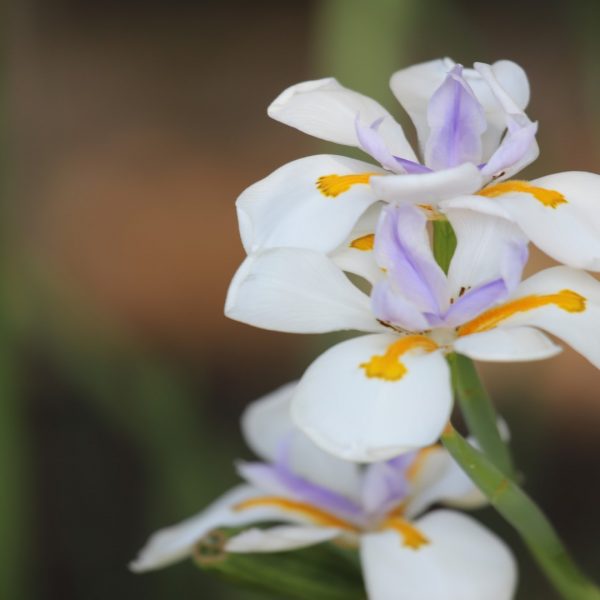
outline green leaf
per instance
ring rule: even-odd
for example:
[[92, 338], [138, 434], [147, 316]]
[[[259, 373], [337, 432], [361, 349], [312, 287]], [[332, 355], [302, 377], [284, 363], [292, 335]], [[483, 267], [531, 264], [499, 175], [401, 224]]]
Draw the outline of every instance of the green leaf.
[[212, 531], [197, 544], [194, 554], [195, 564], [203, 570], [214, 574], [240, 587], [255, 590], [281, 598], [301, 600], [366, 600], [366, 594], [356, 550], [347, 548], [334, 543], [325, 543], [299, 550], [273, 553], [257, 553], [249, 554], [227, 553], [224, 549], [227, 540], [241, 530], [224, 528]]

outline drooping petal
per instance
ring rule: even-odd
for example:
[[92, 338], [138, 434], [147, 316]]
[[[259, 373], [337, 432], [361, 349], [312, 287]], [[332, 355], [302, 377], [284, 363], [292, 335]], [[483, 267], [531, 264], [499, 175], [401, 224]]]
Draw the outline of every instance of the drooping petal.
[[[325, 450], [344, 459], [366, 462], [388, 459], [418, 447], [428, 445], [438, 438], [450, 414], [452, 401], [448, 367], [443, 356], [431, 341], [428, 346], [423, 340], [384, 334], [364, 336], [340, 343], [322, 354], [305, 372], [292, 399], [292, 419], [314, 441]], [[393, 345], [404, 338], [406, 345], [401, 349]]]
[[463, 78], [461, 65], [455, 65], [441, 85], [430, 98], [427, 113], [427, 121], [430, 129], [424, 152], [426, 166], [434, 170], [439, 170], [458, 166], [464, 163], [480, 164], [482, 157], [481, 137], [487, 126], [483, 108]]
[[600, 271], [600, 175], [584, 172], [564, 172], [525, 182], [506, 182], [484, 189], [481, 193], [507, 213], [519, 226], [530, 240], [544, 252], [559, 262], [577, 268], [596, 271]]
[[401, 127], [379, 103], [372, 99], [342, 86], [333, 78], [302, 82], [292, 86], [283, 91], [267, 109], [270, 117], [298, 129], [303, 132], [331, 142], [360, 147], [356, 134], [355, 123], [357, 116], [366, 123], [371, 123], [383, 118], [380, 131], [386, 146], [392, 154], [411, 160], [417, 160], [407, 140]]
[[410, 493], [405, 505], [405, 518], [413, 519], [435, 503], [441, 503], [449, 506], [467, 509], [471, 509], [483, 506], [488, 502], [485, 497], [444, 448], [440, 445], [435, 445], [423, 449], [417, 452], [414, 460], [407, 470], [406, 475], [410, 485]]
[[496, 362], [515, 362], [541, 360], [553, 357], [562, 351], [561, 347], [552, 342], [546, 335], [534, 328], [522, 326], [501, 327], [487, 331], [461, 337], [454, 342], [454, 349], [458, 352], [476, 360]]
[[128, 565], [133, 572], [140, 572], [160, 568], [178, 561], [190, 555], [194, 546], [203, 536], [216, 527], [225, 526], [236, 526], [260, 520], [260, 516], [255, 511], [251, 514], [235, 511], [234, 507], [241, 502], [259, 496], [260, 492], [251, 486], [243, 485], [235, 487], [197, 515], [178, 524], [161, 530], [153, 534], [134, 560]]
[[368, 297], [349, 281], [343, 273], [327, 256], [312, 250], [297, 248], [272, 248], [248, 256], [237, 271], [230, 285], [226, 300], [225, 313], [229, 318], [266, 329], [296, 333], [317, 333], [348, 329], [367, 331], [380, 331], [384, 328], [377, 323], [371, 311]]
[[254, 528], [248, 529], [230, 538], [224, 548], [226, 552], [239, 553], [265, 553], [287, 551], [299, 549], [328, 541], [337, 537], [342, 533], [339, 529], [328, 527], [281, 525], [264, 529]]
[[358, 141], [361, 149], [366, 152], [384, 167], [392, 171], [401, 173], [405, 171], [400, 161], [396, 159], [387, 147], [383, 138], [378, 130], [382, 122], [381, 118], [368, 125], [363, 124], [358, 116], [355, 124]]
[[519, 171], [536, 158], [539, 151], [535, 138], [539, 124], [531, 122], [520, 123], [513, 118], [508, 121], [508, 131], [501, 144], [481, 170], [482, 174], [497, 179], [506, 178]]
[[424, 204], [434, 206], [445, 199], [478, 191], [483, 186], [483, 179], [479, 170], [475, 165], [468, 163], [456, 167], [430, 173], [377, 176], [371, 177], [370, 182], [374, 194], [379, 198], [394, 204], [408, 203], [413, 204]]
[[298, 382], [292, 382], [274, 391], [249, 405], [242, 415], [241, 423], [245, 441], [252, 450], [265, 461], [275, 464], [280, 458], [284, 445], [290, 470], [297, 475], [346, 497], [358, 499], [360, 492], [360, 475], [358, 465], [337, 458], [323, 451], [294, 426], [290, 412], [290, 401]]
[[330, 252], [343, 242], [365, 210], [378, 199], [369, 185], [370, 175], [386, 173], [381, 169], [371, 164], [344, 157], [331, 155], [318, 155], [303, 158], [284, 165], [262, 180], [252, 185], [241, 194], [236, 203], [241, 239], [247, 253], [271, 247], [301, 247]]
[[509, 302], [481, 315], [459, 329], [459, 336], [486, 331], [496, 326], [501, 327], [530, 326], [545, 330], [566, 342], [600, 369], [600, 283], [596, 279], [584, 272], [560, 266], [547, 269], [537, 273], [523, 282]]
[[[382, 212], [375, 236], [375, 255], [378, 265], [385, 270], [393, 292], [413, 305], [420, 311], [426, 313], [439, 314], [447, 308], [448, 302], [446, 276], [433, 257], [426, 228], [428, 220], [421, 211], [410, 205], [396, 207], [386, 207]], [[373, 307], [378, 308], [377, 301]]]
[[520, 282], [522, 271], [527, 259], [527, 248], [528, 240], [519, 227], [508, 219], [503, 217], [503, 213], [488, 214], [480, 211], [483, 206], [488, 204], [480, 196], [465, 196], [447, 200], [440, 207], [446, 214], [455, 232], [457, 239], [457, 246], [450, 264], [448, 275], [448, 283], [451, 295], [455, 298], [465, 291], [499, 279], [505, 282], [507, 292], [512, 292]]
[[[390, 83], [393, 93], [410, 116], [417, 130], [420, 147], [424, 148], [429, 135], [429, 127], [427, 123], [427, 106], [430, 98], [456, 63], [450, 59], [446, 58], [422, 63], [397, 72], [392, 77]], [[464, 69], [463, 76], [484, 109], [488, 126], [482, 137], [484, 161], [488, 159], [497, 148], [506, 125], [506, 113], [488, 85], [478, 72], [472, 69]], [[522, 111], [529, 103], [529, 86], [526, 74], [520, 66], [511, 61], [501, 60], [491, 66], [493, 73], [502, 87]]]
[[[475, 63], [475, 69], [489, 87], [495, 99], [502, 109], [498, 116], [503, 118], [502, 127], [508, 127], [508, 134], [498, 150], [494, 149], [488, 165], [484, 168], [484, 173], [499, 180], [511, 177], [529, 164], [536, 160], [539, 154], [539, 148], [535, 136], [536, 128], [524, 112], [523, 107], [509, 92], [503, 85], [493, 67], [484, 63]], [[512, 156], [512, 162], [506, 159]]]
[[365, 534], [361, 539], [361, 558], [368, 595], [371, 600], [512, 600], [515, 591], [517, 575], [515, 560], [506, 545], [496, 536], [473, 519], [454, 511], [438, 510], [428, 514], [413, 524], [430, 542], [415, 550], [402, 544], [400, 536], [392, 531]]

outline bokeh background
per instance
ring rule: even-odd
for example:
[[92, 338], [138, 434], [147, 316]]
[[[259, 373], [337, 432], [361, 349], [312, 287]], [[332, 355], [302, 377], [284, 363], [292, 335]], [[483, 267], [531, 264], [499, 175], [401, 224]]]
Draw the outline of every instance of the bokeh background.
[[[21, 600], [249, 598], [199, 572], [189, 563], [143, 576], [131, 575], [125, 567], [151, 531], [196, 512], [235, 480], [231, 460], [246, 455], [236, 421], [246, 403], [298, 375], [332, 338], [275, 334], [228, 321], [221, 315], [227, 284], [242, 258], [233, 201], [245, 187], [287, 161], [324, 150], [320, 142], [266, 118], [266, 106], [285, 86], [329, 74], [385, 103], [410, 128], [386, 85], [393, 70], [446, 54], [465, 64], [509, 58], [525, 66], [533, 88], [529, 115], [540, 121], [541, 157], [524, 175], [575, 169], [600, 171], [600, 12], [595, 2], [436, 0], [324, 0], [310, 2], [175, 0], [18, 0], [6, 9], [1, 115], [0, 346], [0, 598]], [[551, 517], [578, 561], [592, 574], [600, 574], [599, 470], [600, 462], [598, 371], [568, 349], [561, 356], [539, 364], [485, 366], [485, 378], [512, 430], [514, 449], [527, 488]], [[515, 547], [521, 558], [520, 600], [556, 598], [510, 529], [487, 509], [479, 515]], [[533, 268], [546, 265], [544, 257], [534, 256]]]

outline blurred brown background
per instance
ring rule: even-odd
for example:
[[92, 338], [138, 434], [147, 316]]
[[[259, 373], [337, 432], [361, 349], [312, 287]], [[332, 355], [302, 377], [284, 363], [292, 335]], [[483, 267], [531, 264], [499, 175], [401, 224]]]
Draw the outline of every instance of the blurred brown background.
[[[388, 76], [397, 68], [446, 54], [463, 63], [511, 58], [527, 69], [532, 87], [531, 117], [540, 121], [541, 158], [524, 173], [530, 177], [570, 169], [600, 171], [600, 41], [600, 11], [590, 2], [524, 2], [483, 3], [472, 0], [324, 0], [311, 2], [171, 1], [24, 0], [13, 3], [5, 33], [5, 98], [3, 114], [3, 241], [0, 330], [5, 343], [0, 353], [0, 471], [4, 491], [0, 498], [0, 598], [55, 600], [110, 598], [242, 598], [242, 594], [211, 580], [188, 564], [145, 576], [130, 575], [125, 567], [152, 530], [190, 515], [234, 481], [231, 460], [244, 453], [236, 422], [242, 406], [275, 386], [298, 376], [329, 339], [269, 333], [226, 320], [221, 313], [228, 282], [242, 258], [233, 200], [248, 185], [291, 159], [320, 151], [321, 143], [266, 118], [266, 106], [283, 88], [298, 81], [334, 74], [345, 84], [377, 97], [408, 125], [387, 88]], [[600, 407], [598, 371], [568, 349], [558, 358], [537, 364], [485, 366], [486, 379], [512, 429], [516, 456], [526, 478], [526, 487], [548, 512], [575, 555], [591, 574], [600, 574], [600, 524], [597, 520]], [[555, 598], [529, 558], [522, 551], [520, 599]], [[514, 534], [487, 510], [483, 517], [518, 549], [522, 549]], [[536, 255], [534, 268], [545, 265], [544, 258]]]

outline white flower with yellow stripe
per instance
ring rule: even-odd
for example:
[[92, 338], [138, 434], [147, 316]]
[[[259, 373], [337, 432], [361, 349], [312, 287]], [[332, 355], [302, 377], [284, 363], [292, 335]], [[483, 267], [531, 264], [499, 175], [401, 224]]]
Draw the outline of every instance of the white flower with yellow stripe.
[[[310, 364], [293, 395], [292, 410], [297, 425], [322, 448], [342, 458], [364, 462], [383, 460], [434, 442], [443, 430], [452, 409], [452, 389], [445, 354], [453, 351], [483, 361], [528, 361], [552, 357], [561, 350], [542, 330], [563, 340], [600, 368], [600, 283], [585, 272], [562, 266], [544, 270], [521, 282], [521, 274], [527, 258], [527, 240], [517, 226], [505, 218], [483, 214], [469, 208], [454, 209], [449, 217], [458, 241], [447, 276], [436, 263], [428, 240], [426, 215], [412, 205], [383, 208], [374, 235], [358, 231], [330, 255], [306, 248], [271, 248], [248, 256], [234, 277], [226, 300], [226, 315], [243, 322], [267, 329], [300, 333], [319, 333], [346, 329], [371, 333], [335, 345]], [[369, 295], [348, 279], [345, 272], [359, 274], [371, 284]], [[368, 230], [370, 215], [358, 225]]]
[[474, 69], [464, 69], [449, 59], [439, 59], [401, 70], [391, 77], [391, 89], [416, 126], [423, 163], [419, 162], [401, 127], [385, 109], [374, 100], [346, 88], [331, 78], [300, 83], [284, 91], [267, 110], [271, 117], [321, 139], [361, 148], [377, 161], [378, 165], [335, 155], [310, 156], [289, 163], [246, 190], [236, 202], [243, 244], [247, 252], [278, 246], [311, 248], [328, 253], [341, 244], [365, 210], [379, 200], [397, 204], [408, 202], [419, 206], [432, 219], [465, 206], [512, 220], [532, 242], [558, 261], [577, 268], [600, 271], [600, 175], [581, 172], [564, 172], [531, 181], [507, 180], [539, 156], [535, 137], [537, 126], [523, 112], [529, 101], [529, 84], [523, 69], [506, 59], [490, 65], [476, 63]]
[[[508, 600], [513, 597], [516, 583], [516, 567], [512, 555], [503, 542], [473, 519], [453, 510], [443, 509], [427, 510], [437, 502], [453, 507], [474, 508], [484, 503], [483, 497], [441, 446], [433, 446], [400, 458], [363, 467], [337, 459], [322, 451], [293, 426], [289, 414], [290, 399], [296, 384], [289, 384], [249, 406], [243, 418], [243, 429], [248, 445], [265, 462], [239, 463], [238, 470], [248, 484], [236, 487], [199, 514], [179, 524], [155, 533], [130, 567], [139, 572], [162, 567], [189, 556], [201, 538], [215, 528], [233, 526], [247, 528], [228, 541], [224, 550], [235, 553], [281, 552], [330, 541], [358, 547], [368, 596], [372, 600], [482, 600]], [[272, 523], [268, 527], [258, 528], [261, 523]]]

